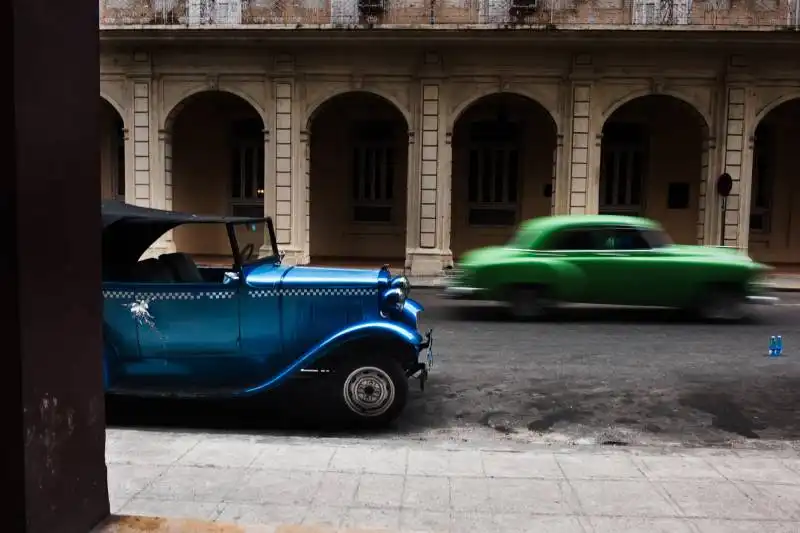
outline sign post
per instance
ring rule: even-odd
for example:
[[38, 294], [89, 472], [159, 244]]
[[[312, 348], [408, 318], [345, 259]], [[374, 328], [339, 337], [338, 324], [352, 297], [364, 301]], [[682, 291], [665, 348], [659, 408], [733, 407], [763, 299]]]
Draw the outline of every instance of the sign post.
[[725, 241], [725, 222], [727, 207], [727, 199], [731, 192], [733, 183], [732, 182], [732, 177], [727, 173], [722, 173], [717, 179], [716, 186], [717, 191], [721, 198], [721, 208], [720, 239], [720, 245], [724, 247]]

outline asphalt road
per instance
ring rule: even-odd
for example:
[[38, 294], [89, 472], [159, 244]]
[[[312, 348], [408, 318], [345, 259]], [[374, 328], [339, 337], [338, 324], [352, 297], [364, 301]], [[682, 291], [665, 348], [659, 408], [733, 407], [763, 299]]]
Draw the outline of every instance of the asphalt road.
[[[436, 367], [423, 394], [415, 385], [408, 408], [395, 427], [380, 437], [470, 441], [496, 438], [519, 441], [587, 442], [624, 445], [643, 444], [721, 445], [743, 438], [756, 445], [772, 444], [776, 441], [800, 441], [800, 294], [785, 293], [779, 306], [759, 309], [756, 321], [734, 325], [691, 322], [675, 312], [609, 309], [571, 309], [540, 323], [515, 323], [506, 320], [502, 309], [495, 306], [472, 307], [440, 300], [433, 291], [418, 290], [412, 295], [426, 307], [421, 326], [435, 328]], [[112, 405], [111, 425], [165, 425], [294, 434], [329, 432], [330, 428], [318, 426], [313, 417], [298, 422], [297, 401], [282, 399], [258, 408], [163, 405]], [[784, 356], [767, 358], [769, 336], [781, 334], [784, 340]], [[312, 395], [304, 410], [316, 411]]]

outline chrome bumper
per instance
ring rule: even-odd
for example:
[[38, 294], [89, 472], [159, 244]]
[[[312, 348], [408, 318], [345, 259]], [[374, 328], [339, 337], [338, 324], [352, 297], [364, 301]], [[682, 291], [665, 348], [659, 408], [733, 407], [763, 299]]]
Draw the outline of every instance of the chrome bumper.
[[759, 295], [748, 295], [746, 298], [747, 302], [751, 304], [762, 305], [773, 305], [779, 302], [780, 300], [777, 296]]
[[453, 299], [469, 299], [478, 297], [484, 289], [474, 287], [454, 286], [447, 286], [442, 292], [442, 297]]

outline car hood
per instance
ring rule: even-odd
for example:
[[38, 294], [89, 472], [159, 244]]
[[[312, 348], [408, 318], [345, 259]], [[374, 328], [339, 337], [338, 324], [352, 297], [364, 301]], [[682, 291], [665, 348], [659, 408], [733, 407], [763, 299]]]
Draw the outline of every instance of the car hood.
[[388, 282], [388, 275], [379, 270], [324, 267], [271, 265], [258, 266], [247, 274], [247, 283], [256, 286], [273, 286], [278, 283], [286, 285], [328, 286], [332, 287], [351, 286], [359, 287], [376, 286], [380, 281], [382, 274], [386, 276]]

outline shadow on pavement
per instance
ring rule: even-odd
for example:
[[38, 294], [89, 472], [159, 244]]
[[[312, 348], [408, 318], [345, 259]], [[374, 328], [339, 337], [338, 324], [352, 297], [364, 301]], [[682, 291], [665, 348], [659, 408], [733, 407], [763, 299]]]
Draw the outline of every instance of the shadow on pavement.
[[[107, 396], [106, 401], [106, 421], [108, 426], [138, 428], [142, 427], [185, 429], [208, 431], [235, 431], [258, 434], [327, 437], [388, 437], [403, 433], [408, 423], [409, 409], [396, 421], [387, 427], [376, 429], [366, 428], [343, 421], [327, 408], [332, 400], [312, 390], [313, 385], [304, 390], [295, 387], [272, 392], [256, 399], [222, 400], [183, 400], [146, 398], [142, 399]], [[418, 381], [412, 380], [409, 400], [412, 404], [418, 392]], [[438, 420], [436, 426], [446, 426], [446, 421]], [[426, 422], [432, 421], [430, 417], [424, 417]], [[430, 394], [426, 389], [425, 397]]]
[[[741, 321], [720, 322], [698, 319], [681, 310], [644, 308], [646, 309], [601, 307], [568, 307], [555, 310], [546, 316], [535, 321], [539, 323], [599, 323], [682, 324], [690, 325], [697, 324], [743, 325], [765, 323], [765, 317], [757, 313]], [[454, 305], [435, 308], [428, 311], [429, 316], [452, 321], [469, 321], [508, 322], [512, 321], [504, 307], [497, 305], [488, 306], [480, 305]]]

